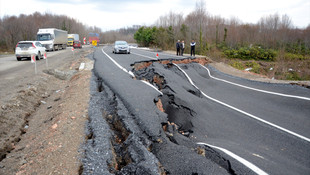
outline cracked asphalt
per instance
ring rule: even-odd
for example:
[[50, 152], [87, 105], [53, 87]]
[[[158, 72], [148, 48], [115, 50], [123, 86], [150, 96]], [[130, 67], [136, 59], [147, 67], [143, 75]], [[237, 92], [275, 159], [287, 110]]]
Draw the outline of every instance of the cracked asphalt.
[[[296, 85], [273, 84], [251, 81], [221, 73], [211, 66], [190, 62], [172, 64], [172, 60], [193, 60], [193, 58], [179, 57], [159, 52], [159, 59], [167, 62], [157, 63], [156, 52], [132, 49], [131, 54], [113, 54], [110, 46], [98, 47], [90, 57], [95, 61], [91, 83], [91, 96], [89, 108], [89, 121], [87, 125], [87, 141], [85, 145], [85, 158], [83, 162], [83, 174], [265, 174], [310, 174], [310, 168], [310, 126], [309, 116], [310, 112], [310, 90]], [[134, 64], [148, 63], [138, 69]], [[210, 69], [211, 75], [224, 81], [210, 77], [206, 68]], [[140, 80], [149, 81], [154, 87], [149, 86]], [[236, 84], [253, 88], [251, 89], [234, 85]], [[261, 92], [256, 89], [267, 91], [272, 93]], [[132, 71], [135, 77], [127, 72]], [[283, 94], [291, 94], [289, 98]], [[120, 66], [128, 71], [123, 71]]]

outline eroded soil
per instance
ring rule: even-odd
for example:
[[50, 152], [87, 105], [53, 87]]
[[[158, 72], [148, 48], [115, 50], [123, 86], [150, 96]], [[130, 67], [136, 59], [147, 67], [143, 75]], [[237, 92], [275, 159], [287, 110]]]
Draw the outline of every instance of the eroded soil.
[[[80, 151], [80, 147], [84, 140], [84, 126], [87, 119], [89, 95], [89, 81], [91, 74], [92, 61], [85, 57], [91, 52], [89, 51], [81, 51], [80, 58], [71, 60], [60, 67], [58, 72], [66, 74], [64, 79], [60, 78], [59, 74], [46, 71], [35, 77], [34, 81], [28, 80], [32, 83], [20, 84], [18, 92], [8, 101], [1, 100], [0, 117], [0, 133], [1, 137], [0, 144], [0, 175], [21, 174], [77, 174], [81, 171]], [[81, 62], [87, 63], [87, 69], [82, 70], [78, 70]], [[67, 75], [68, 71], [70, 75]]]

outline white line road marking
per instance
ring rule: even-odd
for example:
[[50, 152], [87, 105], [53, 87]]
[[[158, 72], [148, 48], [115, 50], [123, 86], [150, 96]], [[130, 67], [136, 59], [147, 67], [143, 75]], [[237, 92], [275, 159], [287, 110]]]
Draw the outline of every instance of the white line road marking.
[[294, 132], [284, 128], [272, 123], [262, 119], [258, 117], [244, 111], [232, 106], [218, 100], [211, 97], [207, 95], [196, 86], [191, 79], [184, 70], [181, 69], [178, 65], [173, 63], [179, 70], [183, 72], [183, 73], [187, 78], [190, 83], [198, 90], [207, 98], [222, 105], [239, 112], [261, 122], [274, 127], [280, 130], [295, 136], [299, 138], [308, 142], [310, 142], [310, 139], [301, 135], [298, 134]]
[[[114, 64], [122, 70], [130, 75], [134, 78], [135, 76], [133, 73], [133, 72], [127, 70], [119, 64], [111, 57], [106, 53], [103, 51], [103, 48], [102, 51]], [[148, 82], [147, 82], [143, 80], [141, 80], [142, 82], [151, 87], [161, 94], [162, 95], [164, 94], [160, 91], [154, 86]]]
[[135, 77], [134, 74], [130, 71], [128, 71], [123, 67], [119, 64], [112, 58], [106, 53], [103, 51], [103, 48], [102, 48], [102, 52], [117, 66], [122, 70], [130, 75], [130, 76]]
[[220, 81], [231, 84], [237, 86], [248, 89], [260, 92], [276, 95], [281, 96], [293, 98], [296, 98], [306, 100], [310, 100], [310, 98], [299, 96], [285, 94], [274, 92], [258, 89], [242, 85], [235, 83], [222, 79], [217, 78], [212, 76], [210, 73], [209, 69], [204, 66], [200, 64], [198, 64], [208, 71], [209, 76], [214, 79]]
[[265, 172], [259, 168], [255, 165], [241, 157], [237, 155], [226, 149], [219, 147], [211, 145], [206, 143], [199, 142], [196, 144], [202, 145], [209, 146], [209, 147], [217, 149], [225, 153], [238, 161], [256, 173], [260, 175], [267, 175], [269, 174]]
[[266, 159], [265, 158], [257, 154], [253, 153], [252, 155], [258, 157], [262, 159]]
[[155, 86], [144, 80], [141, 80], [141, 81], [154, 89], [162, 95], [164, 94], [155, 87]]
[[131, 52], [133, 54], [144, 57], [149, 58], [153, 60], [157, 60], [159, 59], [155, 58], [143, 55]]
[[[171, 57], [184, 58], [188, 58], [183, 56], [178, 56], [166, 53], [160, 52], [160, 55], [166, 55]], [[150, 53], [152, 52], [141, 49], [137, 48], [137, 50], [143, 51], [146, 52]], [[140, 55], [139, 53], [139, 56], [141, 56], [149, 58], [148, 56]]]

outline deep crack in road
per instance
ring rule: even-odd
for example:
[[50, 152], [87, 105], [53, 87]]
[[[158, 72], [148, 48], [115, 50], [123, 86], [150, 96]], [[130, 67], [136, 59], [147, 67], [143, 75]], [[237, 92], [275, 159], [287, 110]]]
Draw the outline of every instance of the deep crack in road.
[[[309, 123], [309, 100], [291, 99], [245, 90], [235, 86], [221, 84], [210, 78], [207, 71], [202, 68], [198, 63], [205, 65], [209, 61], [204, 58], [193, 58], [179, 57], [159, 53], [159, 60], [156, 60], [155, 53], [133, 49], [132, 54], [112, 54], [111, 48], [105, 46], [103, 49], [99, 48], [90, 56], [95, 62], [91, 84], [91, 97], [89, 105], [89, 120], [87, 130], [87, 142], [85, 146], [85, 158], [83, 162], [83, 174], [262, 174], [266, 172], [272, 174], [308, 174], [310, 170], [310, 159], [309, 142], [284, 132], [271, 126], [248, 117], [241, 113], [206, 98], [203, 94], [207, 94], [243, 109], [263, 118], [309, 138], [310, 134]], [[263, 89], [302, 95], [309, 99], [310, 95], [309, 90], [301, 87], [289, 85], [273, 85], [265, 83], [253, 82], [225, 75], [213, 69], [213, 73], [230, 81]], [[158, 90], [153, 88], [138, 80], [147, 81]], [[207, 144], [197, 144], [198, 141]]]

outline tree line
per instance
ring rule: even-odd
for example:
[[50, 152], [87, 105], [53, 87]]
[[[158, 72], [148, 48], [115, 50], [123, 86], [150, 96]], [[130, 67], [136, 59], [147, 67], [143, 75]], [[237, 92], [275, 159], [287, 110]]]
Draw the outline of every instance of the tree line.
[[117, 40], [124, 40], [128, 42], [129, 43], [135, 43], [134, 35], [136, 32], [141, 26], [139, 25], [134, 25], [130, 27], [125, 27], [120, 29], [107, 31], [102, 33], [103, 38], [102, 42], [105, 43], [113, 43]]
[[255, 24], [244, 24], [238, 18], [225, 19], [219, 16], [213, 16], [206, 11], [204, 0], [196, 3], [196, 7], [192, 12], [185, 16], [181, 13], [170, 12], [169, 14], [160, 17], [153, 26], [149, 27], [144, 26], [138, 29], [134, 36], [135, 40], [142, 46], [155, 46], [165, 50], [170, 49], [175, 49], [175, 44], [177, 40], [184, 40], [187, 44], [186, 52], [189, 52], [189, 44], [193, 38], [197, 42], [196, 49], [198, 54], [206, 54], [215, 49], [226, 51], [226, 56], [231, 57], [241, 54], [245, 58], [253, 56], [255, 54], [267, 60], [271, 60], [275, 58], [275, 51], [282, 50], [296, 55], [302, 57], [305, 55], [310, 55], [310, 24], [305, 29], [301, 29], [294, 27], [292, 21], [289, 16], [276, 14], [263, 17]]
[[87, 26], [78, 21], [77, 20], [64, 15], [55, 15], [48, 13], [42, 14], [38, 12], [34, 12], [33, 14], [27, 15], [22, 14], [18, 16], [5, 16], [2, 18], [0, 18], [0, 51], [14, 51], [16, 45], [19, 41], [26, 40], [36, 40], [36, 36], [39, 28], [55, 28], [65, 30], [69, 33], [74, 33], [79, 34], [81, 41], [84, 37], [88, 37], [88, 33], [92, 32], [97, 33], [102, 37], [102, 30], [95, 26]]

